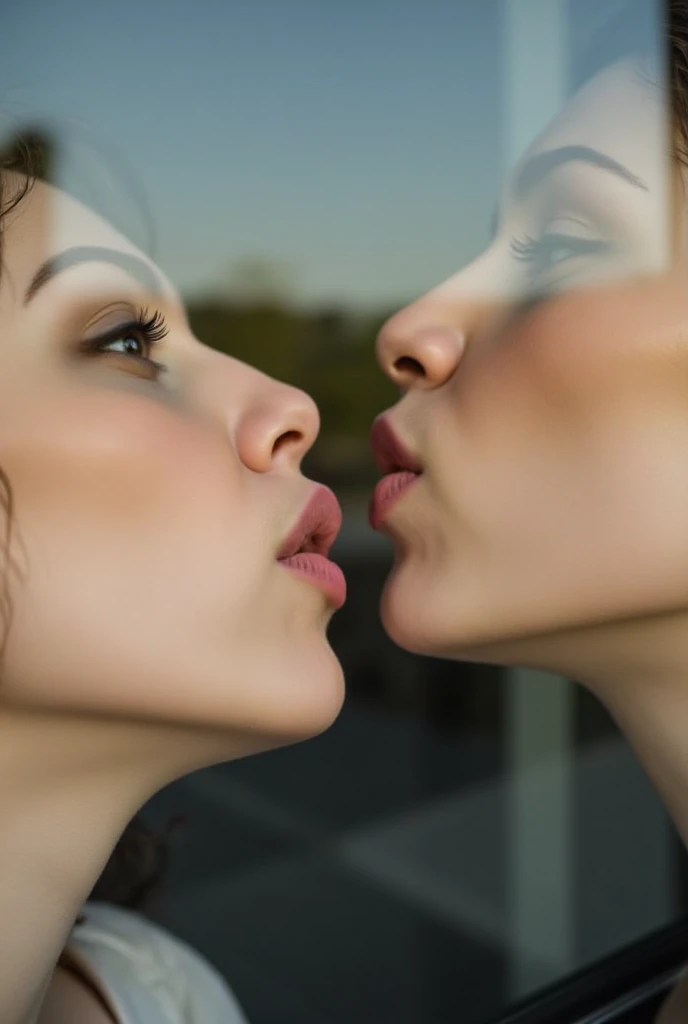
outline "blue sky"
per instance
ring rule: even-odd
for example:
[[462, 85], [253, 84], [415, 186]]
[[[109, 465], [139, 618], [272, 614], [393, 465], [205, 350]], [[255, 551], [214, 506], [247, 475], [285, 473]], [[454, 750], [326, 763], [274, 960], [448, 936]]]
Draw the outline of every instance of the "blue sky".
[[[155, 256], [185, 294], [227, 289], [243, 260], [269, 261], [278, 266], [295, 301], [375, 306], [407, 300], [452, 273], [484, 244], [503, 166], [503, 84], [502, 0], [143, 0], [23, 0], [4, 9], [0, 69], [3, 116], [15, 121], [44, 120], [89, 141], [77, 151], [78, 174], [97, 183], [98, 203], [107, 192], [137, 233], [138, 208], [129, 201], [132, 186], [142, 194], [155, 230]], [[74, 160], [66, 178], [72, 184]]]

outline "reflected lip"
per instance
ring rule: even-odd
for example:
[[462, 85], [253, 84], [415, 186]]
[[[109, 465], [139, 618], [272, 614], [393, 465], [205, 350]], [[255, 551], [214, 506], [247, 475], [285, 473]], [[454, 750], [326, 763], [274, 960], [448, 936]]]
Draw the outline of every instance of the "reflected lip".
[[286, 569], [319, 588], [333, 607], [338, 610], [346, 601], [346, 580], [340, 567], [326, 557], [338, 534], [342, 523], [342, 511], [334, 493], [327, 487], [320, 485], [310, 497], [295, 526], [283, 542], [276, 555], [277, 561]]
[[369, 505], [368, 518], [373, 529], [380, 529], [388, 513], [397, 502], [418, 480], [422, 474], [423, 468], [416, 456], [407, 449], [396, 435], [388, 419], [384, 416], [378, 418], [373, 425], [370, 436], [371, 447], [378, 467], [384, 475], [376, 486]]
[[374, 421], [370, 434], [370, 444], [379, 470], [385, 474], [404, 471], [420, 474], [423, 468], [417, 457], [409, 451], [397, 436], [386, 416], [380, 416]]

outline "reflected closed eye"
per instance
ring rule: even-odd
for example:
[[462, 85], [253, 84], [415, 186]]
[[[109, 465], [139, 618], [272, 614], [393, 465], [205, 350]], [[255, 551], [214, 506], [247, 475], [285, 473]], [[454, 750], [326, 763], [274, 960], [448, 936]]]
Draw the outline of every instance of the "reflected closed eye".
[[532, 237], [514, 238], [510, 243], [510, 248], [515, 258], [529, 263], [532, 267], [531, 276], [539, 276], [551, 269], [578, 257], [598, 255], [609, 250], [612, 246], [608, 241], [558, 233], [549, 233], [536, 240]]
[[611, 241], [552, 232], [537, 239], [530, 237], [514, 238], [509, 244], [514, 257], [530, 264], [529, 283], [524, 289], [510, 311], [510, 321], [520, 320], [563, 289], [582, 283], [582, 275], [586, 276], [587, 265], [583, 263], [574, 261], [611, 252], [614, 247]]

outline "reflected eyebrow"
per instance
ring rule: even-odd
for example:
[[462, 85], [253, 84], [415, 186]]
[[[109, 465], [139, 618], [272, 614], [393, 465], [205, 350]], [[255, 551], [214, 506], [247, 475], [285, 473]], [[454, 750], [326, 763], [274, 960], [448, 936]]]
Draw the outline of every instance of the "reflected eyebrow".
[[534, 156], [518, 171], [512, 186], [512, 193], [515, 201], [522, 201], [530, 194], [537, 184], [557, 167], [570, 162], [583, 162], [589, 165], [609, 171], [629, 183], [648, 192], [648, 185], [622, 164], [598, 150], [583, 145], [571, 145], [547, 151]]
[[33, 277], [24, 295], [24, 305], [28, 304], [35, 296], [39, 290], [60, 273], [79, 264], [94, 262], [106, 263], [122, 269], [138, 283], [154, 295], [162, 293], [162, 286], [157, 274], [145, 260], [137, 256], [114, 249], [94, 246], [83, 246], [68, 249], [50, 258], [43, 263]]

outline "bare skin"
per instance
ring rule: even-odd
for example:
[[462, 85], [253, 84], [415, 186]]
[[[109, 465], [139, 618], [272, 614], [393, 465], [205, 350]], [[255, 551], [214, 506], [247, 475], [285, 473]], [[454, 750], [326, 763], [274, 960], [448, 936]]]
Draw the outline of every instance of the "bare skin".
[[[300, 461], [319, 433], [318, 412], [309, 396], [207, 348], [191, 334], [178, 295], [155, 266], [103, 220], [61, 193], [39, 182], [4, 225], [0, 302], [0, 465], [11, 483], [15, 512], [6, 572], [13, 608], [0, 688], [0, 920], [0, 1018], [4, 1024], [55, 1024], [81, 1002], [96, 1021], [103, 1008], [56, 964], [76, 919], [126, 823], [158, 789], [192, 770], [314, 736], [333, 723], [344, 697], [342, 670], [325, 636], [334, 607], [321, 590], [284, 568], [275, 557], [316, 488], [300, 474]], [[46, 259], [76, 247], [87, 260], [65, 268], [26, 298], [31, 281]], [[131, 323], [141, 310], [163, 314], [168, 332], [152, 346]], [[104, 331], [116, 336], [95, 353], [87, 345]]]
[[[688, 488], [688, 243], [685, 171], [674, 161], [664, 95], [631, 61], [623, 61], [591, 80], [523, 156], [504, 192], [498, 229], [492, 245], [468, 266], [393, 316], [379, 334], [377, 353], [382, 370], [400, 387], [401, 399], [385, 418], [422, 468], [422, 475], [390, 510], [380, 528], [394, 541], [396, 558], [380, 608], [387, 633], [401, 646], [416, 653], [557, 672], [589, 687], [615, 716], [665, 803], [684, 841], [688, 842]], [[684, 982], [667, 1008], [664, 1023], [688, 1017]]]
[[55, 971], [42, 1006], [38, 1020], [38, 1024], [96, 1024], [117, 1024], [116, 1017], [104, 1005], [99, 997], [80, 975], [59, 966]]

